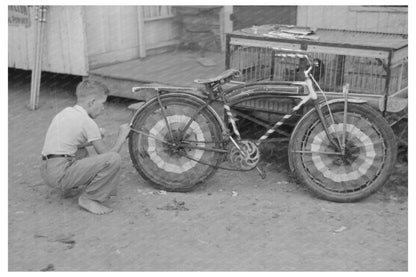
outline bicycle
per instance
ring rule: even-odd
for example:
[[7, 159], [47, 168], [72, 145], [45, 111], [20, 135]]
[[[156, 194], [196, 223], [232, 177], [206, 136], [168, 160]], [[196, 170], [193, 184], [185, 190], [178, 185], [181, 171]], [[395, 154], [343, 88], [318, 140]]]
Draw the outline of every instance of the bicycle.
[[[155, 96], [136, 111], [130, 122], [129, 151], [134, 166], [141, 176], [157, 188], [169, 191], [185, 192], [190, 191], [213, 175], [217, 169], [246, 171], [256, 169], [264, 179], [266, 173], [259, 167], [260, 155], [259, 146], [267, 140], [274, 132], [283, 132], [279, 128], [293, 117], [300, 117], [291, 133], [288, 147], [289, 167], [298, 180], [323, 199], [339, 202], [349, 202], [361, 200], [375, 192], [387, 181], [394, 167], [397, 153], [397, 143], [393, 132], [387, 122], [381, 115], [362, 100], [348, 97], [348, 86], [344, 86], [342, 98], [328, 100], [311, 73], [315, 65], [304, 50], [275, 49], [278, 56], [302, 59], [307, 62], [307, 68], [304, 72], [305, 80], [296, 82], [280, 81], [257, 81], [238, 85], [224, 89], [224, 85], [237, 78], [240, 74], [239, 70], [229, 69], [214, 78], [194, 81], [205, 87], [201, 96], [196, 88], [186, 87], [154, 87]], [[238, 108], [241, 103], [260, 100], [265, 101], [285, 101], [291, 104], [291, 110], [272, 125], [257, 120]], [[236, 115], [268, 128], [266, 132], [256, 140], [242, 138], [236, 123]], [[224, 119], [212, 107], [216, 103], [220, 103], [224, 110]], [[134, 87], [131, 91], [136, 92], [149, 87]], [[300, 114], [301, 109], [313, 105], [309, 110]], [[322, 97], [318, 97], [316, 86]], [[229, 162], [230, 166], [225, 166], [221, 164]]]

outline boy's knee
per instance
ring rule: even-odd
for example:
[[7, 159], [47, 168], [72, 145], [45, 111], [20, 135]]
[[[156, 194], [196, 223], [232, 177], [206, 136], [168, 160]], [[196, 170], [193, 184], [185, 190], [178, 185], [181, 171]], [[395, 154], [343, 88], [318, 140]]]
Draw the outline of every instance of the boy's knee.
[[108, 158], [107, 162], [114, 166], [118, 166], [118, 168], [121, 164], [121, 157], [119, 153], [113, 152], [109, 152], [109, 153], [104, 154], [108, 156]]

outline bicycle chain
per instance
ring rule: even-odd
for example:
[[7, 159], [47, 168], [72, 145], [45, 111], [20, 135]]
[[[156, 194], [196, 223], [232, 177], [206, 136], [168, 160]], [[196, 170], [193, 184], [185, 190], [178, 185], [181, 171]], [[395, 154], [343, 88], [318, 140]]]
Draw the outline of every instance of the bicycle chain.
[[208, 162], [202, 162], [204, 161], [193, 159], [195, 158], [190, 157], [185, 153], [180, 152], [180, 153], [182, 156], [191, 160], [199, 163], [205, 165], [210, 166], [217, 169], [221, 169], [231, 171], [250, 171], [253, 169], [237, 169], [225, 167], [220, 166], [207, 163]]

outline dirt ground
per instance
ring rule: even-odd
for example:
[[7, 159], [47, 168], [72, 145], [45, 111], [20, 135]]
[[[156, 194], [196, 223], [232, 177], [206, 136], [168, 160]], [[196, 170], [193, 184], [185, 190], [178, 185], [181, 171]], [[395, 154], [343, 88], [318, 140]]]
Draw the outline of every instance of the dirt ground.
[[[400, 163], [390, 181], [376, 194], [358, 203], [344, 204], [328, 202], [317, 198], [289, 177], [286, 159], [266, 161], [267, 178], [263, 181], [255, 171], [244, 173], [219, 171], [207, 182], [191, 193], [168, 193], [154, 189], [139, 176], [131, 162], [126, 144], [122, 150], [122, 175], [118, 194], [109, 204], [114, 210], [112, 214], [101, 216], [93, 215], [80, 209], [74, 199], [62, 199], [42, 182], [39, 171], [41, 150], [45, 133], [52, 117], [63, 108], [75, 103], [74, 90], [79, 78], [48, 74], [43, 75], [39, 110], [31, 111], [25, 107], [30, 98], [30, 73], [11, 70], [9, 78], [8, 107], [8, 157], [9, 171], [8, 194], [8, 271], [408, 271], [408, 229], [407, 164]], [[103, 114], [97, 120], [99, 125], [107, 129], [106, 141], [110, 144], [116, 139], [118, 125], [128, 122], [132, 113], [127, 107], [132, 101], [112, 98]], [[178, 209], [168, 209], [181, 201]]]

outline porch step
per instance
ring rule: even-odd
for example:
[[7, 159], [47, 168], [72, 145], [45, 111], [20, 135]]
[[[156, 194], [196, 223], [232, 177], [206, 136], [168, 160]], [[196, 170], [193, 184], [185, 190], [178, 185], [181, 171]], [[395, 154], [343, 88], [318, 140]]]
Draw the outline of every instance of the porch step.
[[134, 99], [141, 101], [146, 101], [154, 96], [154, 91], [149, 91], [143, 90], [139, 92], [132, 92], [132, 88], [136, 86], [160, 86], [161, 84], [143, 82], [121, 78], [106, 76], [95, 74], [90, 74], [88, 78], [99, 82], [105, 85], [109, 90], [111, 95], [125, 98]]
[[202, 59], [210, 61], [209, 66], [200, 62], [202, 57], [196, 52], [171, 52], [141, 59], [137, 59], [94, 69], [90, 73], [89, 78], [99, 81], [106, 85], [110, 90], [111, 95], [146, 101], [155, 92], [149, 91], [150, 92], [142, 91], [138, 93], [132, 93], [131, 88], [135, 86], [164, 86], [197, 87], [193, 80], [198, 79], [204, 79], [213, 77], [222, 73], [225, 69], [225, 53], [207, 52]]

